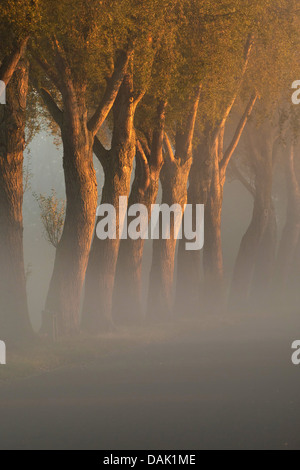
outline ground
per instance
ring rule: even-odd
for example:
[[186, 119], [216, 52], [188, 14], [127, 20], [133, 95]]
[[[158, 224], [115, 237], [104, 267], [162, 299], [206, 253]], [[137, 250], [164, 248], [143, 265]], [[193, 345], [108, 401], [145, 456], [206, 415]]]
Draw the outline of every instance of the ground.
[[209, 327], [205, 334], [203, 328], [181, 328], [182, 334], [178, 336], [178, 330], [154, 336], [153, 330], [147, 341], [145, 331], [133, 341], [115, 341], [115, 347], [109, 351], [104, 349], [97, 357], [86, 358], [77, 365], [69, 358], [66, 364], [45, 373], [39, 373], [24, 379], [8, 380], [0, 386], [0, 449], [103, 449], [107, 450], [128, 449], [158, 450], [233, 449], [300, 449], [300, 394], [300, 368], [291, 364], [291, 339], [288, 334], [271, 334], [267, 337], [259, 332], [249, 334], [251, 323], [237, 328], [225, 320], [222, 327], [212, 335]]

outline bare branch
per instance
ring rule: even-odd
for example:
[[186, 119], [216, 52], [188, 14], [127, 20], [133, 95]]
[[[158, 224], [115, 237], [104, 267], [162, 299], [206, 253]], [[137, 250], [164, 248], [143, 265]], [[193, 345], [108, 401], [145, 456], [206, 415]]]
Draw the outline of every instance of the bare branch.
[[21, 57], [24, 55], [29, 38], [30, 37], [27, 37], [17, 45], [13, 51], [12, 50], [11, 54], [4, 58], [0, 68], [0, 80], [5, 83], [6, 87], [7, 86], [16, 68]]
[[102, 100], [88, 124], [88, 129], [95, 135], [98, 131], [107, 117], [113, 105], [118, 93], [126, 72], [129, 60], [131, 54], [128, 52], [123, 52], [117, 61], [115, 69], [110, 79], [108, 79], [107, 87]]
[[150, 166], [159, 171], [163, 163], [163, 142], [164, 138], [165, 118], [165, 114], [167, 103], [166, 101], [161, 101], [158, 106], [157, 111], [157, 125], [153, 132], [153, 136], [151, 149], [151, 153], [149, 158], [149, 162]]
[[250, 182], [249, 182], [238, 168], [235, 162], [232, 162], [230, 167], [236, 177], [243, 185], [249, 192], [254, 198], [255, 196], [255, 189]]
[[38, 90], [46, 106], [52, 117], [56, 123], [61, 128], [63, 124], [63, 113], [56, 103], [50, 92], [44, 88], [40, 88], [42, 89]]
[[146, 135], [141, 131], [137, 129], [136, 130], [136, 135], [138, 139], [143, 147], [143, 149], [148, 159], [149, 159], [151, 154], [150, 143]]
[[199, 104], [200, 96], [202, 87], [201, 83], [197, 88], [195, 95], [191, 103], [191, 108], [188, 115], [183, 132], [178, 132], [176, 140], [176, 154], [178, 153], [181, 158], [188, 159], [192, 156], [192, 145], [195, 127], [196, 120]]
[[142, 176], [139, 182], [139, 191], [141, 194], [145, 194], [150, 185], [150, 170], [148, 161], [146, 156], [143, 150], [143, 148], [139, 141], [140, 140], [137, 140], [136, 145], [137, 151], [137, 155], [139, 159], [139, 163], [141, 164], [142, 172]]
[[59, 91], [61, 91], [61, 87], [60, 83], [59, 78], [55, 70], [46, 60], [41, 58], [37, 56], [31, 51], [31, 53], [34, 59], [37, 63], [44, 71], [48, 77], [56, 87]]
[[244, 80], [248, 67], [250, 59], [254, 44], [254, 39], [253, 34], [250, 34], [247, 39], [244, 51], [244, 63], [241, 75], [239, 79], [236, 87], [236, 91], [233, 96], [231, 101], [225, 111], [222, 119], [219, 125], [216, 129], [213, 138], [214, 143], [218, 139], [220, 131], [225, 127], [228, 118], [236, 101], [240, 89]]
[[175, 160], [175, 158], [171, 143], [167, 133], [165, 131], [164, 138], [164, 142], [166, 149], [166, 156], [168, 157], [169, 161], [174, 162]]
[[94, 153], [98, 159], [102, 166], [104, 168], [108, 161], [109, 151], [103, 146], [101, 142], [96, 135], [94, 139], [93, 149]]
[[258, 94], [255, 92], [251, 97], [244, 113], [238, 125], [233, 138], [228, 148], [225, 153], [223, 158], [220, 164], [220, 169], [225, 171], [232, 156], [239, 142], [245, 127], [250, 116], [252, 112], [256, 102], [258, 98]]

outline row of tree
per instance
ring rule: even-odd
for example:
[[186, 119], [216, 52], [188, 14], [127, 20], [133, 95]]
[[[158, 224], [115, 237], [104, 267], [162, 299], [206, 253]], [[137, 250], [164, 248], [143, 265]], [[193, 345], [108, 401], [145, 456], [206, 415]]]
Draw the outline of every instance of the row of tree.
[[[66, 195], [66, 211], [62, 234], [56, 249], [54, 267], [43, 315], [42, 333], [62, 338], [76, 335], [81, 328], [93, 334], [112, 328], [113, 320], [135, 322], [141, 319], [143, 240], [98, 239], [94, 234], [98, 195], [94, 161], [94, 155], [102, 165], [105, 179], [100, 203], [113, 204], [118, 214], [119, 196], [129, 197], [129, 206], [142, 202], [148, 209], [156, 202], [161, 184], [163, 204], [205, 204], [205, 246], [203, 254], [184, 251], [184, 240], [179, 244], [175, 296], [176, 311], [187, 311], [186, 305], [197, 315], [203, 306], [200, 284], [204, 286], [205, 308], [216, 311], [223, 307], [225, 297], [221, 234], [223, 196], [226, 174], [235, 175], [251, 193], [254, 199], [253, 218], [241, 245], [235, 268], [230, 297], [230, 304], [243, 309], [251, 294], [263, 290], [271, 279], [276, 255], [276, 219], [272, 196], [273, 165], [280, 148], [289, 154], [286, 163], [289, 192], [288, 217], [278, 254], [277, 281], [280, 285], [287, 283], [299, 243], [299, 184], [294, 163], [297, 131], [297, 113], [289, 110], [290, 88], [298, 73], [298, 39], [299, 13], [295, 0], [223, 0], [217, 3], [210, 0], [40, 0], [2, 0], [0, 7], [1, 26], [0, 79], [7, 85], [7, 104], [0, 107], [0, 330], [5, 339], [31, 338], [32, 333], [28, 313], [23, 250], [23, 152], [27, 137], [32, 137], [42, 122], [61, 138]], [[149, 317], [162, 319], [174, 313], [174, 276], [177, 242], [172, 238], [154, 240], [147, 310]], [[231, 162], [242, 137], [246, 148], [238, 162]], [[103, 146], [103, 124], [109, 130], [110, 146]], [[200, 267], [203, 262], [203, 282]]]

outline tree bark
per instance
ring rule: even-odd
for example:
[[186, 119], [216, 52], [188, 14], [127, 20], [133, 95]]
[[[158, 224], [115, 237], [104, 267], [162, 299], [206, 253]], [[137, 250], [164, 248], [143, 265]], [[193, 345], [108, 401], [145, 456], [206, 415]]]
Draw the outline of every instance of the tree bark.
[[100, 156], [103, 166], [105, 177], [101, 204], [109, 204], [115, 208], [117, 216], [116, 239], [100, 240], [95, 234], [91, 250], [86, 277], [85, 296], [84, 300], [82, 325], [85, 330], [94, 334], [113, 329], [112, 312], [112, 300], [116, 267], [120, 245], [119, 226], [119, 197], [124, 196], [128, 198], [130, 190], [131, 177], [136, 144], [134, 125], [134, 115], [138, 101], [133, 99], [133, 89], [132, 76], [128, 73], [125, 77], [113, 108], [114, 118], [114, 126], [111, 149], [105, 157]]
[[23, 246], [23, 217], [22, 213], [23, 197], [23, 153], [25, 142], [26, 105], [28, 86], [28, 64], [24, 59], [20, 59], [12, 75], [12, 70], [7, 88], [7, 105], [0, 105], [0, 325], [1, 339], [8, 341], [18, 341], [30, 339], [33, 334], [29, 319], [26, 289]]
[[[184, 237], [179, 242], [177, 275], [176, 294], [176, 312], [178, 316], [194, 316], [198, 315], [200, 309], [203, 308], [203, 292], [201, 292], [201, 286], [203, 289], [203, 276], [202, 263], [203, 253], [200, 251], [186, 251], [185, 246], [186, 241]], [[192, 168], [190, 172], [188, 194], [188, 204], [192, 205], [193, 209], [193, 217], [196, 212], [196, 204], [202, 204], [207, 205], [212, 176], [212, 162], [210, 157], [209, 140], [209, 133], [207, 128], [204, 133], [204, 137], [194, 152]], [[193, 221], [195, 227], [196, 220]]]
[[93, 151], [97, 146], [95, 142], [102, 146], [95, 136], [113, 105], [127, 69], [130, 53], [122, 53], [116, 63], [116, 67], [108, 82], [104, 97], [92, 117], [88, 119], [86, 100], [86, 84], [74, 81], [70, 67], [60, 45], [56, 43], [55, 60], [56, 69], [52, 68], [47, 62], [39, 58], [38, 62], [61, 93], [64, 107], [63, 112], [59, 109], [51, 94], [46, 90], [40, 90], [41, 95], [53, 118], [60, 127], [64, 149], [63, 160], [67, 200], [65, 221], [62, 236], [56, 251], [55, 261], [44, 312], [41, 333], [56, 339], [67, 338], [75, 335], [79, 332], [80, 324], [80, 311], [81, 297], [89, 256], [95, 222], [98, 195], [97, 188], [96, 176], [93, 164]]
[[[125, 324], [132, 324], [140, 322], [142, 318], [142, 264], [145, 240], [141, 238], [137, 240], [133, 240], [129, 237], [121, 242], [117, 267], [115, 291], [114, 296], [114, 316], [118, 323]], [[142, 204], [147, 208], [148, 216], [148, 224], [151, 218], [151, 209], [157, 198], [160, 174], [163, 163], [163, 143], [166, 102], [159, 103], [157, 114], [157, 124], [153, 132], [151, 150], [148, 152], [143, 149], [142, 145], [138, 141], [137, 152], [137, 157], [135, 177], [129, 199], [129, 208], [136, 204]], [[131, 220], [128, 215], [128, 224]]]
[[269, 286], [274, 261], [276, 242], [276, 221], [275, 212], [272, 200], [273, 162], [273, 142], [271, 136], [263, 132], [262, 136], [256, 135], [255, 140], [248, 141], [251, 146], [251, 158], [252, 166], [255, 176], [255, 185], [254, 204], [252, 218], [250, 225], [242, 240], [234, 270], [233, 278], [230, 297], [230, 306], [236, 309], [243, 309], [248, 305], [251, 296], [252, 300], [256, 295], [259, 302], [261, 299], [261, 293], [266, 291]]
[[[178, 130], [176, 136], [176, 152], [174, 156], [171, 145], [167, 136], [165, 136], [165, 141], [167, 149], [165, 161], [161, 171], [160, 178], [162, 186], [162, 203], [171, 207], [176, 204], [180, 206], [183, 215], [187, 201], [188, 180], [192, 162], [192, 147], [195, 125], [200, 97], [201, 87], [200, 85], [195, 96], [191, 102], [191, 107], [184, 128]], [[148, 296], [147, 317], [155, 321], [165, 319], [173, 315], [173, 291], [175, 258], [177, 241], [174, 231], [174, 224], [175, 218], [171, 219], [170, 239], [164, 239], [160, 235], [160, 238], [153, 241], [153, 255]]]
[[287, 198], [287, 206], [286, 221], [278, 251], [276, 264], [275, 285], [276, 291], [281, 293], [283, 300], [287, 293], [287, 288], [290, 282], [292, 282], [294, 262], [297, 256], [297, 249], [300, 238], [300, 188], [295, 169], [295, 145], [292, 141], [289, 153], [285, 158]]
[[223, 257], [221, 231], [221, 225], [223, 198], [223, 192], [225, 180], [225, 175], [220, 175], [219, 160], [219, 154], [216, 146], [211, 156], [212, 162], [212, 169], [210, 186], [209, 190], [209, 194], [205, 208], [205, 215], [204, 219], [205, 229], [205, 242], [203, 254], [203, 262], [205, 281], [206, 308], [216, 310], [222, 305], [223, 297]]
[[66, 216], [62, 236], [57, 248], [53, 272], [46, 302], [43, 328], [41, 333], [53, 334], [56, 339], [74, 336], [79, 332], [79, 324], [80, 302], [94, 226], [97, 203], [97, 187], [96, 176], [93, 164], [93, 135], [87, 131], [87, 112], [83, 104], [77, 103], [78, 114], [75, 127], [72, 122], [73, 115], [65, 114], [61, 130], [64, 150], [63, 159], [67, 203], [66, 208]]

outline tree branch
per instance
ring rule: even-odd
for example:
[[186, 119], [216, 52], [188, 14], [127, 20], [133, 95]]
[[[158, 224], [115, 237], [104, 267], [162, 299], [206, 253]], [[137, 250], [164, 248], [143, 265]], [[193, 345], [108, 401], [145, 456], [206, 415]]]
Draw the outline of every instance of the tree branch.
[[236, 87], [236, 91], [233, 96], [231, 101], [225, 111], [222, 119], [219, 125], [216, 129], [213, 138], [214, 143], [218, 138], [220, 130], [225, 127], [227, 120], [236, 101], [238, 94], [243, 82], [245, 75], [247, 71], [252, 51], [254, 44], [254, 39], [253, 34], [249, 34], [244, 50], [244, 63], [241, 75], [239, 79]]
[[164, 143], [167, 151], [166, 153], [170, 161], [173, 162], [175, 161], [175, 158], [171, 143], [167, 133], [164, 133]]
[[164, 138], [165, 118], [165, 114], [167, 103], [166, 101], [161, 101], [158, 106], [157, 111], [157, 125], [153, 132], [153, 136], [151, 149], [151, 153], [149, 158], [149, 162], [150, 166], [159, 171], [163, 163], [163, 142]]
[[249, 102], [243, 115], [238, 125], [233, 138], [227, 150], [226, 151], [222, 160], [220, 163], [220, 169], [225, 171], [232, 156], [239, 142], [247, 122], [252, 112], [256, 102], [258, 98], [258, 94], [254, 93], [251, 97]]
[[130, 52], [123, 52], [120, 56], [116, 63], [116, 66], [114, 72], [111, 77], [108, 81], [105, 93], [102, 100], [88, 124], [88, 129], [95, 135], [98, 131], [107, 117], [113, 105], [118, 93], [127, 69], [128, 64], [130, 56]]
[[29, 37], [27, 37], [17, 45], [10, 55], [6, 56], [3, 61], [0, 68], [0, 80], [7, 86], [12, 77], [15, 70], [21, 57], [22, 57], [25, 52]]
[[93, 150], [95, 155], [98, 159], [103, 168], [104, 168], [108, 161], [109, 151], [103, 146], [101, 142], [96, 135], [94, 139]]
[[148, 161], [141, 144], [138, 139], [136, 142], [137, 154], [142, 171], [141, 173], [142, 173], [141, 177], [139, 181], [139, 191], [142, 195], [146, 192], [150, 185], [150, 170]]
[[63, 113], [56, 103], [50, 92], [44, 88], [40, 88], [42, 89], [38, 90], [47, 108], [51, 115], [54, 120], [59, 126], [61, 128], [63, 124]]
[[141, 131], [137, 129], [136, 130], [136, 135], [138, 139], [143, 147], [144, 152], [149, 160], [151, 153], [150, 144], [145, 134]]
[[61, 87], [58, 75], [57, 75], [55, 70], [51, 66], [45, 59], [42, 59], [34, 54], [32, 51], [31, 53], [34, 59], [37, 63], [44, 71], [48, 77], [56, 87], [59, 91], [61, 91]]
[[30, 77], [30, 79], [37, 92], [38, 92], [47, 108], [52, 117], [58, 126], [61, 128], [63, 123], [63, 112], [59, 107], [56, 102], [51, 93], [46, 89], [44, 87], [40, 88], [36, 80], [32, 77]]
[[232, 169], [233, 173], [236, 177], [243, 185], [249, 192], [254, 198], [255, 196], [255, 189], [251, 184], [244, 176], [240, 171], [236, 165], [235, 162], [232, 162], [230, 168]]
[[197, 88], [195, 95], [191, 104], [191, 108], [188, 115], [183, 132], [178, 132], [176, 140], [176, 154], [178, 153], [181, 158], [189, 159], [192, 155], [192, 146], [195, 126], [199, 104], [200, 96], [202, 87], [201, 83]]

